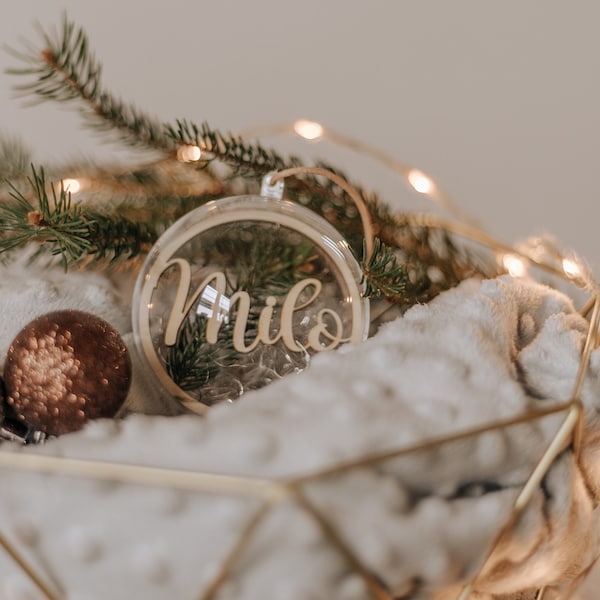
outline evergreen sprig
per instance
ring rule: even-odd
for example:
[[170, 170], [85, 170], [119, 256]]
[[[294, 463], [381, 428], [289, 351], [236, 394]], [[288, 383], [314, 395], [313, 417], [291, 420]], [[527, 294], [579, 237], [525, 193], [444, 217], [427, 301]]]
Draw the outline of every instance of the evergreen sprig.
[[278, 170], [302, 164], [299, 159], [291, 157], [286, 160], [274, 150], [265, 148], [258, 143], [252, 144], [245, 142], [241, 137], [230, 134], [223, 134], [219, 131], [213, 129], [206, 123], [198, 125], [186, 119], [176, 120], [175, 125], [165, 124], [166, 135], [178, 146], [198, 146], [203, 153], [203, 159], [216, 159], [226, 164], [233, 169], [233, 175], [247, 176], [249, 174], [260, 178], [269, 171]]
[[15, 179], [20, 177], [27, 172], [31, 163], [31, 156], [29, 151], [20, 139], [6, 135], [0, 135], [0, 180], [11, 179]]
[[[248, 143], [238, 136], [226, 135], [204, 123], [199, 126], [188, 120], [177, 120], [175, 125], [163, 124], [151, 118], [135, 107], [125, 103], [103, 89], [101, 79], [102, 68], [91, 51], [87, 34], [65, 17], [58, 33], [54, 35], [41, 31], [44, 47], [42, 51], [32, 50], [26, 54], [12, 51], [15, 56], [28, 64], [28, 68], [10, 69], [10, 73], [30, 77], [34, 80], [15, 87], [22, 94], [37, 96], [39, 101], [48, 100], [60, 102], [82, 101], [81, 111], [94, 128], [106, 131], [117, 131], [126, 143], [160, 150], [174, 157], [178, 148], [183, 145], [194, 145], [200, 147], [204, 154], [203, 159], [217, 160], [229, 167], [231, 172], [226, 178], [247, 178], [251, 186], [267, 172], [302, 165], [297, 157], [283, 157], [274, 150], [265, 148], [259, 143]], [[343, 191], [332, 183], [309, 176], [288, 180], [287, 185], [289, 195], [325, 217], [346, 235], [354, 249], [359, 249], [362, 236], [356, 223], [354, 207]], [[204, 168], [207, 163], [203, 160], [197, 167]], [[331, 167], [321, 163], [316, 166]]]
[[[203, 152], [202, 160], [188, 165], [198, 172], [201, 168], [220, 185], [219, 195], [227, 195], [227, 191], [256, 193], [259, 179], [267, 172], [300, 165], [299, 158], [286, 158], [256, 143], [248, 142], [238, 136], [222, 134], [205, 123], [199, 126], [187, 120], [176, 121], [174, 125], [163, 124], [112, 95], [102, 87], [101, 66], [90, 50], [88, 36], [65, 17], [61, 28], [54, 36], [42, 31], [43, 49], [13, 54], [27, 63], [27, 67], [9, 72], [34, 79], [17, 87], [21, 94], [37, 97], [37, 101], [80, 102], [80, 110], [95, 129], [117, 132], [123, 142], [147, 149], [160, 149], [174, 164], [178, 148], [184, 145], [197, 145]], [[141, 196], [146, 200], [144, 217], [127, 218], [138, 209], [131, 210], [125, 205], [127, 193], [121, 190], [124, 200], [115, 204], [119, 210], [95, 215], [89, 211], [65, 209], [65, 202], [58, 198], [54, 219], [58, 224], [60, 213], [65, 220], [49, 238], [50, 230], [43, 231], [39, 224], [28, 223], [25, 217], [32, 212], [18, 200], [0, 210], [0, 251], [6, 251], [34, 238], [53, 244], [52, 251], [61, 254], [65, 263], [89, 253], [98, 257], [127, 257], [144, 251], [150, 242], [183, 211], [216, 196], [194, 194], [189, 198], [167, 198], [156, 191], [151, 180], [140, 181]], [[491, 275], [494, 269], [462, 251], [448, 234], [405, 222], [374, 195], [360, 190], [368, 205], [374, 229], [386, 250], [375, 252], [366, 282], [370, 293], [382, 295], [403, 308], [429, 299], [475, 273]], [[333, 183], [311, 176], [286, 179], [286, 194], [324, 217], [340, 231], [359, 256], [363, 237], [360, 220], [346, 193]], [[206, 166], [217, 160], [229, 168], [224, 172], [213, 171]], [[33, 199], [43, 204], [43, 191], [33, 185]], [[406, 277], [400, 279], [400, 264], [405, 265]], [[338, 170], [321, 163], [324, 167], [346, 177]], [[405, 281], [404, 291], [400, 292], [400, 280]], [[163, 200], [167, 201], [175, 209], [170, 211]]]
[[[179, 146], [198, 146], [202, 151], [204, 160], [218, 160], [231, 168], [230, 178], [236, 178], [238, 184], [241, 177], [250, 180], [250, 186], [269, 172], [302, 166], [302, 162], [298, 157], [292, 156], [285, 158], [273, 149], [267, 149], [257, 142], [248, 144], [243, 138], [231, 134], [225, 135], [213, 129], [206, 122], [199, 125], [188, 120], [176, 120], [175, 125], [165, 125], [167, 135]], [[324, 217], [344, 234], [355, 249], [359, 249], [362, 241], [362, 227], [354, 204], [345, 191], [332, 181], [308, 174], [301, 177], [291, 177], [286, 180], [286, 195]], [[391, 224], [387, 207], [379, 202], [375, 194], [368, 193], [359, 186], [353, 185], [365, 199], [371, 211], [374, 220], [380, 223], [380, 229]], [[326, 169], [349, 181], [347, 175], [342, 171], [325, 162], [317, 161], [314, 166]]]
[[158, 237], [158, 232], [147, 223], [109, 216], [86, 210], [83, 214], [88, 218], [86, 236], [91, 245], [87, 252], [89, 256], [93, 255], [94, 260], [108, 260], [113, 263], [121, 259], [131, 259], [148, 252]]
[[263, 299], [270, 295], [277, 296], [284, 295], [300, 280], [323, 270], [323, 265], [311, 242], [301, 241], [294, 245], [289, 244], [275, 226], [265, 226], [258, 236], [255, 231], [251, 233], [235, 224], [229, 228], [214, 242], [214, 249], [218, 254], [215, 262], [220, 263], [224, 261], [232, 263], [230, 283], [231, 293], [242, 290], [248, 292], [251, 296]]
[[173, 150], [170, 138], [166, 136], [161, 122], [148, 116], [137, 108], [115, 97], [103, 88], [101, 78], [102, 68], [90, 50], [88, 37], [84, 30], [78, 27], [65, 16], [60, 30], [55, 36], [39, 29], [45, 46], [41, 51], [33, 49], [26, 53], [9, 48], [10, 53], [30, 66], [22, 68], [8, 69], [9, 74], [33, 76], [34, 80], [14, 87], [20, 94], [29, 97], [34, 94], [39, 102], [49, 100], [68, 102], [75, 100], [83, 100], [80, 110], [89, 125], [99, 130], [119, 133], [121, 140], [130, 145], [162, 150]]
[[7, 252], [15, 248], [24, 246], [32, 241], [37, 241], [50, 248], [52, 255], [60, 255], [65, 267], [68, 263], [78, 259], [90, 250], [91, 245], [87, 237], [88, 228], [81, 208], [72, 205], [70, 195], [61, 184], [58, 193], [55, 185], [50, 185], [50, 196], [46, 184], [44, 170], [32, 168], [32, 176], [27, 179], [37, 201], [37, 207], [15, 187], [11, 186], [10, 195], [16, 202], [8, 204], [0, 204], [0, 226], [2, 233], [0, 240], [0, 252]]
[[13, 201], [0, 203], [0, 253], [6, 253], [17, 248], [21, 248], [32, 242], [40, 242], [40, 249], [48, 248], [53, 256], [59, 256], [65, 268], [70, 264], [91, 256], [96, 259], [109, 259], [113, 261], [125, 255], [130, 258], [148, 250], [156, 239], [157, 233], [144, 223], [114, 218], [88, 210], [72, 202], [71, 195], [61, 183], [59, 187], [52, 183], [47, 183], [44, 168], [37, 170], [32, 166], [32, 174], [27, 179], [34, 201], [30, 200], [23, 192], [10, 184], [10, 196]]
[[214, 345], [206, 343], [207, 319], [198, 317], [194, 314], [185, 320], [178, 334], [176, 344], [167, 349], [165, 360], [165, 364], [168, 374], [181, 389], [188, 392], [196, 391], [208, 383], [220, 372], [222, 364], [226, 363], [235, 353], [228, 335], [230, 332], [227, 323], [219, 329], [219, 343]]
[[[380, 238], [375, 238], [372, 253], [369, 259], [360, 261], [363, 272], [363, 282], [365, 286], [365, 295], [368, 297], [382, 297], [388, 299], [392, 299], [402, 296], [405, 292], [407, 280], [407, 274], [404, 266], [397, 263], [397, 257], [391, 249], [381, 242]], [[363, 248], [363, 256], [366, 256], [366, 243]]]

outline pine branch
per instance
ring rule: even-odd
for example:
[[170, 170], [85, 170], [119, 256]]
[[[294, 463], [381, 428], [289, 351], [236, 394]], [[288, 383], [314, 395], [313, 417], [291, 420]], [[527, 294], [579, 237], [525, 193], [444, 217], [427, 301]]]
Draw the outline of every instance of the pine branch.
[[220, 264], [224, 262], [231, 264], [230, 293], [242, 290], [248, 292], [254, 297], [263, 299], [270, 295], [278, 296], [287, 294], [293, 285], [302, 279], [324, 270], [324, 265], [315, 251], [312, 242], [300, 241], [292, 246], [282, 238], [282, 234], [273, 226], [265, 226], [258, 235], [254, 224], [251, 231], [245, 231], [242, 225], [237, 224], [224, 230], [214, 242], [214, 247], [207, 252], [206, 260]]
[[[256, 182], [267, 172], [302, 165], [297, 157], [284, 158], [275, 151], [259, 145], [247, 143], [238, 136], [226, 135], [212, 129], [205, 123], [200, 126], [186, 120], [178, 120], [174, 126], [161, 124], [151, 119], [134, 107], [116, 99], [101, 87], [101, 66], [90, 51], [87, 34], [65, 18], [60, 32], [54, 36], [42, 31], [45, 48], [42, 52], [32, 51], [28, 54], [12, 53], [29, 64], [29, 68], [15, 69], [8, 72], [19, 75], [34, 76], [35, 80], [16, 87], [21, 93], [36, 95], [40, 101], [49, 99], [61, 102], [84, 100], [83, 111], [95, 128], [118, 131], [125, 142], [150, 148], [157, 148], [174, 156], [177, 148], [183, 145], [199, 146], [204, 154], [203, 159], [218, 160], [231, 168], [230, 178], [243, 177]], [[354, 209], [348, 199], [342, 199], [345, 194], [328, 182], [324, 183], [311, 176], [289, 181], [288, 188], [291, 195], [325, 217], [347, 235], [355, 249], [360, 248], [362, 236], [358, 235], [356, 228], [352, 231]], [[204, 161], [199, 166], [207, 165]]]
[[[371, 257], [366, 261], [363, 259], [361, 266], [363, 271], [363, 280], [365, 287], [365, 295], [368, 297], [383, 297], [391, 300], [402, 297], [406, 289], [407, 275], [404, 266], [397, 263], [397, 257], [392, 250], [383, 244], [379, 238], [375, 238], [373, 250]], [[363, 248], [363, 256], [366, 256], [366, 243]]]
[[85, 211], [88, 229], [86, 235], [91, 244], [86, 254], [93, 255], [94, 260], [108, 259], [113, 263], [124, 258], [128, 260], [148, 252], [158, 237], [156, 230], [144, 222], [132, 221], [127, 219], [110, 217], [89, 211]]
[[[256, 184], [267, 172], [302, 166], [302, 160], [294, 156], [284, 158], [274, 150], [265, 148], [259, 143], [248, 144], [241, 137], [230, 134], [226, 135], [204, 123], [200, 126], [188, 120], [177, 120], [175, 125], [165, 125], [165, 131], [177, 146], [198, 146], [202, 152], [202, 161], [217, 160], [231, 168], [231, 172], [228, 177], [235, 181], [236, 186], [245, 185], [249, 191], [255, 191]], [[351, 244], [357, 251], [361, 246], [363, 233], [355, 206], [344, 190], [329, 180], [325, 180], [311, 175], [286, 179], [286, 195], [311, 209], [325, 218], [349, 238]], [[367, 200], [376, 222], [379, 214], [376, 196], [371, 193], [367, 193], [358, 186], [354, 186]], [[315, 166], [325, 168], [349, 180], [343, 172], [324, 162], [317, 162]]]
[[11, 196], [17, 203], [0, 205], [0, 225], [2, 233], [0, 240], [0, 252], [6, 252], [25, 245], [32, 241], [37, 241], [49, 247], [53, 255], [59, 255], [65, 267], [87, 253], [90, 248], [90, 243], [86, 238], [87, 228], [81, 209], [72, 205], [70, 196], [61, 185], [58, 195], [55, 186], [50, 185], [51, 197], [48, 196], [43, 168], [38, 172], [33, 168], [33, 174], [28, 181], [38, 202], [37, 208], [16, 187], [12, 187]]
[[193, 316], [185, 320], [178, 334], [176, 344], [168, 348], [166, 354], [166, 368], [169, 375], [182, 390], [189, 392], [194, 392], [206, 385], [220, 372], [223, 363], [226, 363], [235, 354], [224, 330], [229, 328], [225, 324], [219, 331], [219, 344], [213, 345], [206, 343], [207, 320]]
[[7, 135], [0, 135], [0, 181], [9, 178], [16, 178], [25, 176], [31, 162], [31, 156], [29, 151], [21, 140]]
[[301, 161], [295, 157], [285, 159], [274, 150], [265, 148], [258, 143], [252, 144], [245, 142], [241, 137], [230, 134], [226, 135], [217, 130], [212, 129], [206, 122], [199, 126], [191, 121], [183, 119], [175, 121], [175, 125], [165, 124], [165, 134], [178, 146], [196, 146], [200, 148], [203, 154], [201, 160], [218, 160], [232, 169], [231, 177], [239, 176], [261, 178], [270, 171], [301, 165]]
[[[12, 53], [29, 64], [27, 68], [15, 69], [10, 72], [35, 79], [18, 87], [21, 93], [35, 95], [39, 101], [50, 99], [61, 102], [83, 102], [82, 112], [96, 129], [117, 132], [124, 142], [145, 148], [159, 149], [175, 160], [177, 149], [184, 145], [198, 146], [202, 151], [201, 163], [189, 163], [196, 169], [205, 169], [214, 159], [229, 167], [229, 172], [218, 177], [223, 193], [229, 189], [257, 192], [259, 179], [267, 172], [302, 164], [296, 157], [284, 158], [274, 151], [232, 135], [224, 135], [205, 124], [198, 126], [187, 120], [177, 121], [174, 126], [163, 125], [132, 106], [112, 96], [101, 86], [101, 67], [90, 51], [86, 33], [65, 18], [61, 29], [55, 37], [41, 31], [45, 46], [41, 53], [35, 49], [26, 54]], [[378, 263], [371, 265], [372, 291], [404, 306], [427, 300], [474, 274], [493, 275], [494, 269], [462, 251], [447, 232], [436, 232], [404, 222], [374, 195], [360, 190], [368, 204], [376, 234], [397, 260], [375, 254]], [[157, 202], [148, 205], [147, 219], [129, 220], [118, 214], [97, 215], [74, 208], [72, 215], [61, 195], [55, 203], [52, 223], [45, 216], [37, 223], [28, 223], [25, 217], [33, 212], [16, 197], [17, 203], [0, 210], [0, 251], [6, 251], [34, 238], [53, 245], [52, 250], [68, 261], [89, 253], [98, 256], [130, 256], [143, 251], [158, 229], [167, 225], [158, 193]], [[331, 182], [309, 176], [285, 180], [288, 197], [301, 203], [325, 218], [342, 233], [356, 253], [360, 252], [363, 236], [360, 220], [344, 191]], [[404, 264], [407, 276], [404, 293], [395, 295], [394, 286], [399, 276], [398, 263]], [[110, 245], [112, 233], [120, 241]], [[141, 188], [151, 184], [141, 181]], [[341, 174], [329, 165], [320, 164]], [[42, 194], [38, 188], [33, 196]]]
[[32, 167], [32, 176], [27, 178], [35, 204], [12, 184], [10, 195], [14, 202], [0, 203], [0, 253], [8, 253], [12, 250], [23, 247], [32, 242], [38, 242], [42, 248], [48, 248], [51, 254], [59, 257], [65, 267], [90, 256], [98, 260], [109, 258], [113, 261], [125, 256], [129, 258], [148, 251], [158, 234], [145, 223], [112, 218], [85, 209], [72, 203], [70, 193], [64, 190], [62, 183], [58, 192], [55, 185], [47, 184], [44, 169], [37, 170]]
[[40, 29], [44, 47], [41, 51], [30, 48], [29, 53], [24, 53], [8, 48], [9, 52], [30, 66], [6, 70], [10, 74], [34, 77], [32, 81], [14, 87], [22, 95], [36, 95], [39, 102], [50, 100], [59, 102], [84, 101], [80, 111], [89, 125], [100, 131], [118, 132], [120, 139], [130, 145], [170, 152], [176, 151], [169, 137], [165, 135], [162, 123], [150, 117], [135, 107], [113, 96], [103, 88], [101, 78], [102, 68], [90, 50], [88, 38], [84, 30], [77, 27], [65, 17], [60, 31], [55, 37]]

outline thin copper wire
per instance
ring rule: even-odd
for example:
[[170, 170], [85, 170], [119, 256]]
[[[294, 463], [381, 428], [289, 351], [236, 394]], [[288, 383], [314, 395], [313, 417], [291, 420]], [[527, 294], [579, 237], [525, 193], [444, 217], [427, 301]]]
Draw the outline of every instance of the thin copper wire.
[[558, 455], [569, 441], [573, 443], [573, 453], [578, 460], [581, 447], [583, 408], [580, 397], [586, 373], [588, 368], [594, 341], [600, 327], [600, 298], [596, 296], [591, 319], [580, 359], [579, 367], [570, 402], [568, 414], [548, 447], [524, 485], [514, 503], [510, 515], [492, 543], [491, 547], [479, 569], [458, 596], [457, 600], [466, 600], [470, 595], [477, 581], [482, 574], [503, 537], [510, 531], [537, 491], [543, 478], [547, 473]]
[[0, 532], [0, 545], [4, 550], [13, 560], [30, 580], [45, 597], [48, 600], [61, 600], [60, 596], [50, 589], [36, 571], [31, 564], [29, 564], [10, 541]]
[[344, 540], [342, 536], [333, 525], [303, 493], [300, 488], [296, 488], [294, 495], [296, 501], [318, 524], [326, 536], [348, 563], [363, 579], [373, 599], [374, 600], [394, 600], [392, 595], [362, 562], [351, 548]]
[[[147, 195], [147, 184], [132, 181], [119, 181], [118, 177], [132, 172], [148, 170], [159, 170], [170, 171], [172, 176], [168, 179], [174, 179], [173, 174], [174, 168], [187, 163], [167, 158], [127, 168], [118, 168], [107, 170], [103, 169], [96, 173], [84, 174], [73, 177], [85, 186], [75, 195], [92, 194], [100, 190], [106, 190], [116, 194]], [[153, 192], [158, 195], [177, 197], [207, 194], [216, 195], [223, 192], [223, 185], [206, 170], [199, 170], [190, 168], [185, 171], [194, 175], [188, 181], [182, 182], [177, 181], [159, 182], [153, 186]]]
[[579, 404], [573, 404], [557, 433], [539, 461], [515, 500], [511, 511], [507, 519], [494, 538], [490, 548], [477, 571], [468, 583], [463, 587], [456, 600], [467, 600], [474, 589], [477, 582], [492, 558], [496, 549], [504, 537], [511, 531], [521, 515], [537, 491], [543, 478], [547, 473], [558, 455], [572, 437], [578, 422], [581, 409]]
[[[345, 135], [319, 124], [322, 128], [320, 139], [326, 139], [340, 146], [347, 148], [381, 163], [392, 171], [401, 175], [414, 190], [409, 178], [409, 174], [416, 169], [399, 161], [390, 155], [377, 148], [352, 137]], [[433, 181], [433, 191], [423, 194], [459, 219], [476, 227], [480, 226], [479, 222], [471, 215], [457, 206], [441, 188]], [[241, 137], [261, 137], [267, 135], [295, 134], [294, 124], [286, 124], [252, 128], [242, 132]], [[316, 139], [311, 141], [320, 141]]]
[[[424, 218], [429, 224], [420, 223], [425, 226], [445, 229], [450, 232], [462, 235], [489, 247], [497, 252], [514, 254], [544, 270], [565, 279], [564, 270], [560, 270], [546, 263], [537, 260], [525, 253], [505, 244], [500, 243], [487, 234], [477, 219], [457, 205], [453, 203], [437, 184], [432, 179], [433, 191], [424, 194], [460, 220], [456, 222], [439, 219], [432, 215], [406, 215], [415, 225]], [[319, 124], [323, 133], [316, 139], [311, 141], [315, 142], [321, 139], [328, 139], [334, 143], [380, 162], [409, 181], [409, 174], [414, 168], [403, 163], [378, 148]], [[258, 137], [266, 135], [297, 134], [294, 123], [255, 127], [242, 132], [242, 137]], [[586, 273], [583, 278], [586, 286], [590, 287], [590, 291], [600, 292], [597, 288], [593, 279]], [[584, 317], [591, 308], [592, 298], [581, 311]], [[555, 258], [564, 258], [557, 250]]]
[[280, 493], [285, 495], [285, 489], [275, 481], [257, 478], [163, 468], [140, 465], [58, 457], [36, 454], [0, 452], [0, 468], [15, 469], [78, 477], [171, 488], [199, 492], [209, 492], [248, 496], [264, 496]]
[[368, 208], [364, 200], [357, 190], [344, 179], [338, 175], [324, 168], [312, 167], [295, 167], [276, 172], [272, 177], [271, 181], [273, 184], [288, 177], [307, 174], [325, 177], [333, 182], [341, 188], [348, 194], [355, 204], [358, 210], [364, 232], [366, 247], [366, 261], [370, 258], [373, 252], [374, 236], [370, 213]]
[[244, 550], [251, 540], [253, 535], [258, 527], [271, 510], [273, 506], [273, 501], [265, 501], [252, 516], [244, 527], [238, 540], [224, 560], [215, 576], [199, 597], [199, 600], [212, 600], [224, 583], [225, 583]]
[[562, 279], [564, 279], [576, 285], [578, 283], [566, 277], [564, 271], [544, 262], [535, 259], [518, 249], [497, 240], [483, 230], [456, 222], [443, 219], [434, 215], [417, 213], [418, 214], [403, 214], [400, 221], [413, 226], [444, 230], [450, 233], [456, 234], [468, 239], [488, 248], [496, 253], [511, 254], [519, 257], [534, 265], [538, 268]]
[[374, 453], [327, 468], [293, 478], [287, 482], [294, 486], [325, 479], [333, 476], [337, 476], [354, 469], [363, 468], [371, 465], [427, 450], [443, 445], [477, 436], [493, 430], [506, 428], [540, 419], [544, 417], [564, 412], [571, 407], [571, 402], [566, 402], [548, 408], [531, 411], [506, 419], [495, 421], [491, 423], [473, 427], [459, 432], [433, 438], [407, 446], [390, 450]]
[[[82, 189], [72, 194], [72, 197], [85, 198], [96, 193], [101, 189], [119, 195], [147, 196], [147, 185], [133, 181], [119, 181], [118, 177], [131, 173], [149, 170], [162, 170], [171, 172], [178, 167], [186, 163], [169, 157], [138, 164], [134, 166], [105, 168], [91, 168], [86, 173], [85, 168], [75, 169], [75, 174], [48, 182], [47, 187], [47, 193], [60, 189], [61, 181], [71, 178], [81, 182]], [[153, 187], [153, 192], [158, 195], [174, 197], [181, 197], [206, 194], [217, 195], [223, 191], [223, 184], [206, 169], [199, 170], [195, 167], [197, 163], [189, 163], [190, 167], [188, 171], [192, 174], [188, 181], [182, 182], [176, 181], [160, 182]], [[4, 204], [12, 202], [9, 196], [0, 194], [0, 203]]]

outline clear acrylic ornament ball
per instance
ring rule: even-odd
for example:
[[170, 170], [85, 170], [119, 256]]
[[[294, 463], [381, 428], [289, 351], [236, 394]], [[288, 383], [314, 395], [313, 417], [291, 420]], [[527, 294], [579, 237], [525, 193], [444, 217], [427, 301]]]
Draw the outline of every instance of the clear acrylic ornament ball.
[[234, 400], [247, 391], [259, 388], [288, 374], [303, 370], [315, 354], [336, 349], [344, 344], [360, 342], [367, 337], [369, 322], [369, 305], [362, 293], [362, 273], [346, 241], [328, 222], [304, 207], [284, 200], [248, 195], [217, 200], [191, 211], [165, 232], [150, 251], [137, 280], [133, 303], [133, 323], [136, 345], [150, 377], [155, 378], [165, 391], [182, 402], [185, 407], [199, 413], [217, 402]]

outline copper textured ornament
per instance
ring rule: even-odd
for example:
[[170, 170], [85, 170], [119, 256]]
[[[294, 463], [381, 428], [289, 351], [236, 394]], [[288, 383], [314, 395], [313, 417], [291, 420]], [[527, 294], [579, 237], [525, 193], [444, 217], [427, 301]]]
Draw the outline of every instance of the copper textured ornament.
[[49, 435], [59, 435], [80, 429], [89, 419], [113, 417], [126, 398], [131, 380], [131, 362], [126, 346], [118, 333], [105, 321], [91, 314], [74, 310], [50, 312], [36, 319], [23, 328], [10, 345], [4, 369], [4, 376], [7, 410], [14, 412], [14, 417], [32, 429], [42, 431]]

